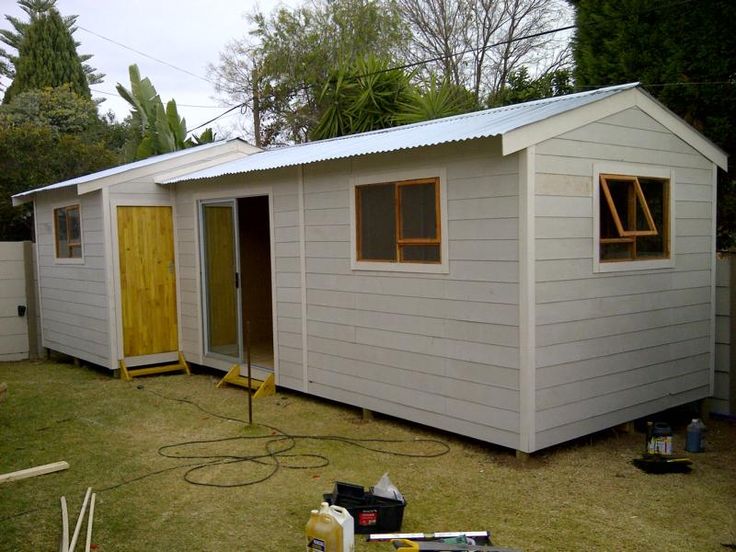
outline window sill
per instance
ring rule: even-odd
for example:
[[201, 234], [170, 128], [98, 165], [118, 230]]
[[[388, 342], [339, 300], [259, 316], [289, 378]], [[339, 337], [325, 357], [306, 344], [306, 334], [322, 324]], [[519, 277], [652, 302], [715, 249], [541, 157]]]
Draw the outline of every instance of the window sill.
[[378, 262], [362, 261], [353, 261], [350, 268], [354, 271], [396, 272], [434, 274], [445, 274], [449, 273], [449, 264], [447, 263], [407, 263]]
[[595, 260], [594, 272], [600, 273], [619, 272], [625, 272], [645, 270], [675, 268], [674, 258], [660, 259], [629, 261], [618, 261], [608, 262]]
[[84, 257], [79, 258], [55, 258], [54, 261], [55, 264], [80, 265], [85, 263]]

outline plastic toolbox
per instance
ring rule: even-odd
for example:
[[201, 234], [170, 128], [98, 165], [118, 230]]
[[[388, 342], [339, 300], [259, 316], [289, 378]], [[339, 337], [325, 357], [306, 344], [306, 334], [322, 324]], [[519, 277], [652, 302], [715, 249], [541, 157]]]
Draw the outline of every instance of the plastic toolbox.
[[402, 525], [405, 501], [386, 498], [373, 495], [372, 490], [366, 492], [362, 486], [356, 485], [350, 483], [336, 482], [332, 493], [327, 493], [323, 495], [325, 502], [346, 508], [353, 518], [355, 533], [362, 534], [399, 531]]

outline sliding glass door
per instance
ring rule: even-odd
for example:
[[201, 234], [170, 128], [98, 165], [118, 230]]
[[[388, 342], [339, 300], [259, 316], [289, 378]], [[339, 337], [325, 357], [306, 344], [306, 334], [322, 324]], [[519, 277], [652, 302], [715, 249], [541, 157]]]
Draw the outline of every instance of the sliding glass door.
[[239, 363], [242, 357], [242, 335], [240, 311], [239, 268], [239, 257], [236, 204], [234, 200], [201, 202], [201, 218], [203, 273], [203, 283], [206, 325], [205, 330], [206, 343], [205, 352]]

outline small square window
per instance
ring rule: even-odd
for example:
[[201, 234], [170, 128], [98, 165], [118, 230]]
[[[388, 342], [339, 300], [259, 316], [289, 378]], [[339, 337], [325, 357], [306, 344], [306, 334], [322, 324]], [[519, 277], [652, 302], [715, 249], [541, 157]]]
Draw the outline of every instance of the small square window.
[[441, 240], [439, 197], [439, 178], [433, 178], [356, 186], [357, 240], [357, 261], [366, 261], [401, 263], [429, 263], [436, 264], [441, 262], [440, 244]]
[[56, 258], [61, 259], [73, 259], [82, 257], [80, 208], [78, 204], [54, 209], [55, 246]]
[[605, 174], [600, 174], [600, 262], [666, 259], [670, 257], [669, 232], [670, 223], [669, 200], [669, 179]]

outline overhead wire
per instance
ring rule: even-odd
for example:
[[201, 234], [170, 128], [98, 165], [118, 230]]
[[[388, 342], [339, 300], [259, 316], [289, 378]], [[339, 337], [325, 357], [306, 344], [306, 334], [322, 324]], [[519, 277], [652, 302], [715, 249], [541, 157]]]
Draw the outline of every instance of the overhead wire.
[[[419, 66], [473, 53], [477, 53], [495, 47], [575, 29], [577, 25], [573, 24], [496, 42], [491, 44], [415, 61], [370, 72], [349, 76], [354, 80], [392, 71], [408, 69]], [[179, 71], [214, 85], [214, 81], [208, 79], [110, 38], [90, 30], [82, 26], [76, 25], [81, 29], [100, 38]], [[651, 84], [647, 83], [641, 83], [646, 87], [683, 86], [734, 85], [733, 81], [716, 81], [712, 82], [685, 83], [681, 82]], [[656, 5], [638, 11], [637, 15], [650, 13], [655, 11], [666, 10], [692, 3], [697, 0], [680, 0], [664, 5]], [[228, 107], [222, 113], [191, 129], [187, 132], [199, 129], [218, 120], [236, 109], [243, 109], [247, 107], [247, 101]], [[306, 91], [312, 89], [317, 85], [304, 83], [298, 89]], [[606, 85], [587, 85], [579, 88], [594, 89]]]
[[178, 71], [214, 85], [215, 83], [209, 79], [183, 68], [151, 55], [113, 39], [91, 30], [83, 26], [77, 24], [76, 27], [99, 38], [126, 49]]

